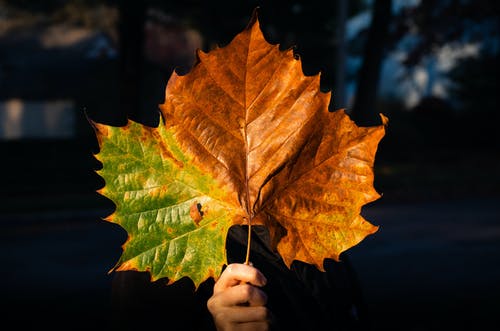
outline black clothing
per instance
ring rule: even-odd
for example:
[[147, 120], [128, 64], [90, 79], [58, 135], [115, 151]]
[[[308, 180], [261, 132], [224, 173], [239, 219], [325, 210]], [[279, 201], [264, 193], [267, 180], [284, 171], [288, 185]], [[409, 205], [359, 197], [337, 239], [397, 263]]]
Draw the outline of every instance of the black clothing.
[[[326, 272], [319, 271], [316, 267], [302, 262], [294, 261], [290, 270], [284, 263], [280, 256], [270, 248], [268, 230], [261, 226], [252, 226], [252, 244], [250, 258], [254, 266], [264, 274], [269, 282], [262, 288], [268, 297], [267, 306], [277, 321], [272, 330], [308, 331], [327, 330], [369, 330], [357, 282], [345, 254], [341, 255], [342, 263], [327, 259], [324, 265]], [[112, 299], [114, 310], [113, 328], [117, 330], [216, 330], [211, 316], [206, 306], [207, 301], [212, 295], [214, 280], [210, 279], [201, 284], [195, 293], [192, 281], [186, 277], [170, 285], [166, 286], [166, 279], [150, 283], [148, 274], [143, 272], [124, 271], [115, 273]], [[229, 231], [226, 247], [228, 263], [244, 263], [246, 251], [247, 226], [232, 226]]]

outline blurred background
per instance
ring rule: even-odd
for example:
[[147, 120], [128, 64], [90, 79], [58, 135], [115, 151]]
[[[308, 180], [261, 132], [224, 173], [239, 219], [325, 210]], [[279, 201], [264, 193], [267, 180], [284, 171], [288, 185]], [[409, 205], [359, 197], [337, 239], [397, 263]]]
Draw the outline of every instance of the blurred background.
[[107, 329], [109, 320], [111, 269], [119, 258], [126, 233], [116, 225], [100, 220], [113, 211], [112, 203], [95, 192], [105, 184], [94, 172], [100, 165], [92, 156], [99, 150], [87, 118], [110, 125], [123, 125], [128, 118], [154, 127], [158, 124], [158, 104], [163, 103], [165, 86], [173, 70], [186, 74], [195, 61], [195, 49], [209, 50], [218, 45], [223, 46], [244, 29], [257, 5], [262, 29], [268, 41], [284, 49], [292, 47], [302, 60], [305, 75], [321, 73], [321, 89], [332, 91], [331, 110], [344, 108], [360, 126], [380, 124], [379, 112], [390, 118], [386, 134], [379, 146], [375, 167], [375, 187], [383, 197], [362, 209], [366, 218], [380, 227], [379, 231], [348, 251], [365, 296], [373, 330], [493, 330], [500, 322], [500, 155], [498, 97], [500, 42], [499, 2], [482, 0], [357, 0], [195, 1], [0, 0], [0, 150], [1, 160], [0, 215], [1, 314], [22, 329], [39, 329], [42, 325], [59, 329]]

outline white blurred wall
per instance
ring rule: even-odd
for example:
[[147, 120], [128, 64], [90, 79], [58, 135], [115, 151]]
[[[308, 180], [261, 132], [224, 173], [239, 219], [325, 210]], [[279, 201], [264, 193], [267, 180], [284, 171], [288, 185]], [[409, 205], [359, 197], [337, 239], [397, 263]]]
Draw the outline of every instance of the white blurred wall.
[[31, 138], [39, 139], [50, 138], [70, 138], [75, 136], [75, 109], [74, 102], [70, 100], [56, 100], [26, 101], [19, 99], [12, 99], [0, 102], [0, 140], [13, 140]]

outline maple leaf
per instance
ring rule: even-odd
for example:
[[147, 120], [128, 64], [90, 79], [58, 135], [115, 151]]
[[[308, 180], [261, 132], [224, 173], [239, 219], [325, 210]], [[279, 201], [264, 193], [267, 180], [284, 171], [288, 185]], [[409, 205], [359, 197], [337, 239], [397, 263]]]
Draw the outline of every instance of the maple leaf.
[[107, 183], [99, 192], [113, 201], [117, 210], [106, 219], [122, 226], [129, 235], [115, 270], [129, 270], [150, 271], [152, 281], [166, 276], [171, 283], [185, 276], [192, 279], [196, 287], [209, 277], [217, 278], [226, 262], [225, 243], [229, 227], [240, 224], [260, 224], [268, 227], [273, 244], [289, 268], [295, 259], [312, 264], [322, 271], [324, 258], [339, 260], [340, 253], [357, 244], [378, 229], [360, 215], [362, 206], [380, 197], [373, 186], [373, 165], [378, 143], [384, 135], [387, 119], [381, 114], [383, 125], [372, 127], [359, 127], [341, 110], [329, 112], [330, 92], [320, 92], [320, 75], [304, 76], [300, 62], [291, 49], [283, 51], [265, 40], [255, 13], [247, 28], [235, 37], [229, 45], [207, 52], [197, 51], [198, 61], [188, 74], [181, 76], [174, 72], [168, 81], [164, 103], [160, 105], [161, 116], [158, 128], [147, 127], [129, 120], [125, 127], [115, 127], [93, 122], [100, 148], [96, 157], [104, 165], [98, 172]]

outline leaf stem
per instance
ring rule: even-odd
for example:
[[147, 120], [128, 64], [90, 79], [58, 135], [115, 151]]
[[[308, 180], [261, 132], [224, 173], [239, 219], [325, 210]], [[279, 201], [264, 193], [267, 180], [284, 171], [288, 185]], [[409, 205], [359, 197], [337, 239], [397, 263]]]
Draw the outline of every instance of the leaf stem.
[[245, 263], [243, 264], [249, 265], [250, 261], [249, 260], [250, 255], [251, 239], [251, 222], [249, 219], [248, 225], [248, 229], [247, 246], [246, 256]]
[[251, 228], [254, 215], [250, 197], [249, 178], [249, 158], [248, 160], [249, 152], [248, 131], [249, 115], [249, 107], [246, 92], [247, 83], [247, 78], [249, 54], [247, 48], [246, 60], [246, 64], [244, 73], [244, 77], [245, 87], [243, 90], [244, 94], [243, 95], [245, 114], [245, 120], [243, 128], [244, 139], [245, 145], [245, 175], [246, 197], [246, 206], [248, 218], [248, 231], [247, 248], [245, 262], [246, 266], [250, 264], [249, 256], [250, 258], [251, 238]]

